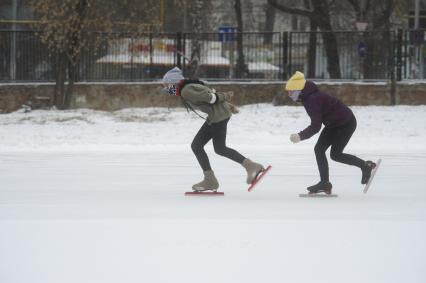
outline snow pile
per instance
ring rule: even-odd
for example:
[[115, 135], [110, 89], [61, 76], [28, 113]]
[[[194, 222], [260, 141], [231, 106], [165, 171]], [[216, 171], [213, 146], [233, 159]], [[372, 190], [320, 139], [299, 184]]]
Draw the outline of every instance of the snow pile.
[[[40, 110], [27, 113], [18, 112], [0, 115], [0, 151], [20, 151], [64, 149], [73, 150], [97, 149], [101, 150], [150, 148], [159, 149], [169, 146], [181, 148], [188, 146], [201, 125], [204, 121], [194, 114], [180, 108], [169, 109], [165, 108], [143, 108], [139, 109], [128, 109], [112, 112], [106, 112], [83, 109], [64, 111], [46, 111]], [[349, 145], [354, 148], [411, 151], [424, 150], [426, 137], [426, 106], [412, 106], [382, 107], [372, 106], [368, 107], [352, 107], [358, 122], [358, 127]], [[291, 150], [297, 150], [303, 147], [312, 147], [318, 137], [305, 141], [296, 147], [289, 142], [288, 137], [291, 133], [297, 132], [309, 125], [310, 121], [303, 107], [288, 106], [274, 107], [268, 104], [261, 104], [241, 107], [241, 113], [233, 116], [228, 128], [228, 143], [245, 147], [278, 147]]]

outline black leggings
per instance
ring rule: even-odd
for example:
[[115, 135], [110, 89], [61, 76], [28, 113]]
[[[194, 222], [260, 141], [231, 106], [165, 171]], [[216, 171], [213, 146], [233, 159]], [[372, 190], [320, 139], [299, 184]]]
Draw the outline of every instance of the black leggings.
[[217, 123], [212, 123], [210, 126], [206, 121], [202, 126], [194, 138], [192, 142], [191, 147], [200, 165], [204, 171], [211, 170], [210, 162], [206, 153], [204, 147], [212, 138], [215, 152], [219, 155], [226, 157], [236, 162], [241, 163], [244, 161], [245, 157], [235, 150], [228, 147], [226, 145], [227, 125], [229, 121], [229, 117], [228, 119], [221, 121]]
[[363, 169], [365, 162], [361, 159], [353, 155], [342, 153], [345, 147], [349, 141], [357, 126], [357, 122], [354, 116], [350, 121], [343, 125], [335, 128], [324, 128], [315, 146], [315, 153], [319, 171], [321, 179], [321, 181], [329, 181], [329, 169], [327, 159], [325, 153], [327, 149], [331, 146], [330, 156], [332, 160], [342, 163], [358, 167]]

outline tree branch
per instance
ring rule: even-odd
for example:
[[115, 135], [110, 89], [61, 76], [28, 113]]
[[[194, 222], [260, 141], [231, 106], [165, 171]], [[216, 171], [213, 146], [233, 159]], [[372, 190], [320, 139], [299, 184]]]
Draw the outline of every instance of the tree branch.
[[393, 0], [386, 0], [385, 6], [383, 10], [382, 11], [381, 16], [376, 18], [375, 19], [373, 22], [373, 28], [378, 28], [386, 24], [391, 16], [394, 10], [395, 5], [395, 1]]
[[268, 4], [277, 9], [283, 12], [291, 14], [295, 14], [308, 17], [309, 18], [313, 17], [314, 15], [315, 14], [311, 11], [303, 9], [295, 8], [291, 8], [279, 3], [277, 3], [277, 0], [268, 0]]
[[310, 9], [311, 8], [310, 3], [310, 1], [308, 0], [303, 0], [304, 6], [306, 9]]
[[351, 5], [355, 11], [356, 13], [360, 14], [360, 10], [361, 10], [360, 6], [357, 0], [348, 0], [348, 1]]
[[359, 16], [362, 14], [364, 15], [364, 17], [366, 16], [369, 10], [370, 10], [371, 2], [370, 0], [366, 0], [364, 8], [363, 6], [362, 8], [359, 2], [361, 0], [347, 0], [351, 5], [355, 11]]
[[366, 4], [364, 8], [364, 14], [366, 14], [369, 10], [371, 6], [371, 0], [366, 0]]

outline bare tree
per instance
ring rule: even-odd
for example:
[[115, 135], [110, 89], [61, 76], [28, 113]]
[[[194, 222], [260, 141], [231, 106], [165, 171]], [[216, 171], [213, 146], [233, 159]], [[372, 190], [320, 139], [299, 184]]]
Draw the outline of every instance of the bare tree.
[[187, 76], [194, 78], [199, 77], [199, 67], [201, 52], [201, 42], [202, 22], [202, 18], [203, 0], [193, 0], [191, 4], [190, 10], [192, 15], [192, 26], [194, 34], [193, 34], [191, 46], [191, 52], [190, 63], [187, 69]]
[[274, 26], [275, 20], [276, 10], [273, 6], [269, 5], [266, 5], [265, 10], [266, 8], [265, 15], [265, 23], [264, 30], [266, 33], [264, 39], [264, 44], [272, 44], [272, 42], [273, 38], [272, 33], [274, 30]]
[[[81, 52], [81, 46], [85, 45], [87, 38], [83, 37], [82, 30], [88, 27], [89, 23], [88, 20], [90, 5], [88, 0], [63, 1], [47, 0], [35, 1], [31, 3], [35, 12], [39, 15], [43, 23], [42, 30], [39, 34], [43, 43], [48, 47], [50, 53], [55, 60], [55, 72], [56, 86], [52, 104], [61, 109], [68, 108], [75, 78], [75, 66]], [[65, 90], [65, 82], [67, 79], [67, 73], [68, 71], [69, 84]]]
[[[119, 5], [129, 6], [128, 0], [119, 1], [120, 4], [111, 1], [93, 0], [32, 0], [31, 5], [36, 15], [41, 21], [41, 26], [36, 26], [41, 30], [38, 34], [43, 42], [47, 47], [55, 62], [55, 78], [56, 82], [55, 91], [51, 103], [59, 109], [65, 109], [70, 107], [74, 84], [77, 79], [79, 62], [83, 51], [88, 49], [95, 50], [97, 46], [111, 35], [112, 30], [118, 26], [117, 21]], [[143, 1], [138, 8], [143, 10], [143, 5], [152, 5], [155, 0]], [[136, 6], [131, 8], [136, 11]], [[141, 29], [134, 29], [138, 31]]]
[[[316, 63], [316, 58], [317, 36], [317, 32], [316, 34], [318, 27], [316, 21], [309, 21], [310, 23], [309, 45], [308, 48], [308, 69], [307, 76], [311, 78], [315, 77]], [[310, 10], [311, 9], [310, 2], [309, 0], [305, 0], [303, 1], [305, 8], [306, 8]]]
[[238, 57], [237, 55], [236, 72], [236, 76], [237, 78], [241, 78], [245, 77], [248, 71], [245, 62], [243, 46], [243, 21], [242, 14], [241, 1], [239, 0], [235, 0], [234, 5], [235, 12], [237, 21], [237, 51]]
[[[380, 74], [385, 73], [390, 70], [393, 72], [393, 56], [391, 32], [391, 17], [395, 10], [396, 0], [385, 0], [381, 1], [363, 0], [348, 0], [349, 4], [355, 12], [356, 20], [368, 23], [366, 32], [363, 32], [361, 40], [363, 41], [367, 49], [363, 63], [363, 75], [365, 79], [374, 79]], [[389, 74], [393, 77], [393, 73]]]
[[388, 28], [390, 27], [390, 19], [395, 9], [398, 0], [385, 0], [381, 1], [365, 0], [347, 0], [354, 11], [356, 15], [356, 21], [364, 21], [368, 23], [368, 30], [374, 30]]
[[286, 13], [299, 15], [306, 17], [323, 32], [322, 34], [327, 60], [327, 69], [331, 78], [337, 79], [341, 78], [341, 74], [339, 62], [339, 56], [337, 46], [337, 40], [332, 28], [331, 21], [331, 9], [333, 5], [333, 0], [319, 0], [311, 1], [310, 6], [313, 8], [300, 8], [290, 7], [282, 3], [280, 3], [276, 0], [268, 0], [269, 4], [279, 10]]

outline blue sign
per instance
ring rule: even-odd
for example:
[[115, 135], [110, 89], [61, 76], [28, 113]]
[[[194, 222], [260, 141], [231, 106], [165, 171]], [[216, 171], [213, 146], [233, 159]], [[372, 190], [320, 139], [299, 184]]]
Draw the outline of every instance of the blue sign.
[[235, 41], [235, 33], [237, 32], [237, 28], [235, 27], [223, 26], [225, 27], [219, 27], [219, 41], [224, 42], [228, 42]]
[[364, 58], [366, 56], [367, 52], [367, 47], [365, 43], [365, 42], [362, 41], [358, 43], [358, 49], [357, 47], [358, 53], [358, 55], [362, 58]]

